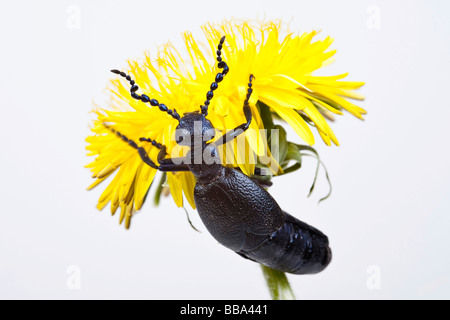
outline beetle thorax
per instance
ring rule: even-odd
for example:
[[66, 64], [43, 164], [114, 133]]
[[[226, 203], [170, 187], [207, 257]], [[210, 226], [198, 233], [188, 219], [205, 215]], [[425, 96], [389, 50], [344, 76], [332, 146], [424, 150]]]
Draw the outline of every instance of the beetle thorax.
[[221, 163], [219, 154], [216, 148], [213, 144], [208, 144], [200, 146], [194, 145], [189, 151], [187, 155], [190, 159], [189, 169], [200, 182], [205, 181], [211, 180], [217, 177], [222, 175], [224, 167]]

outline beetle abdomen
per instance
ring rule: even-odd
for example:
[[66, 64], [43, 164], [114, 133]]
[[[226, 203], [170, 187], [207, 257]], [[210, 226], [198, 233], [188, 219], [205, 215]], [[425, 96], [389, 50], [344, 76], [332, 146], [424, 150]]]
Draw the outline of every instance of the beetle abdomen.
[[194, 196], [199, 215], [207, 229], [216, 240], [226, 247], [236, 252], [243, 250], [246, 239], [246, 232], [250, 232], [257, 235], [266, 236], [271, 234], [282, 226], [285, 220], [285, 214], [269, 193], [242, 173], [229, 168], [223, 168], [223, 174], [211, 181], [203, 183], [200, 180], [195, 187]]
[[328, 238], [320, 231], [304, 223], [283, 211], [269, 193], [242, 173], [228, 168], [223, 168], [223, 174], [211, 181], [204, 183], [200, 181], [195, 188], [194, 195], [199, 215], [209, 232], [219, 243], [243, 256], [276, 270], [297, 274], [311, 274], [320, 272], [328, 265], [331, 259], [331, 252], [328, 246]]
[[312, 274], [319, 273], [327, 267], [331, 260], [332, 255], [329, 246], [328, 238], [320, 231], [304, 223], [292, 216], [286, 213], [286, 219], [284, 224], [276, 231], [270, 235], [264, 236], [247, 233], [246, 241], [242, 250], [238, 254], [276, 270], [296, 274]]

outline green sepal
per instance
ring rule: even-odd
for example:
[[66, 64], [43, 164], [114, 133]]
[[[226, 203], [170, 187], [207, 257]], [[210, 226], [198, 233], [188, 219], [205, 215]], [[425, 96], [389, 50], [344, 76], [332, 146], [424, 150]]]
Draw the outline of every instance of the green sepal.
[[[278, 137], [279, 147], [278, 145], [279, 151], [279, 157], [278, 161], [281, 165], [284, 162], [288, 153], [288, 147], [287, 134], [284, 128], [280, 125], [275, 125], [274, 130], [278, 130]], [[272, 142], [270, 138], [267, 143], [271, 146], [272, 146]]]

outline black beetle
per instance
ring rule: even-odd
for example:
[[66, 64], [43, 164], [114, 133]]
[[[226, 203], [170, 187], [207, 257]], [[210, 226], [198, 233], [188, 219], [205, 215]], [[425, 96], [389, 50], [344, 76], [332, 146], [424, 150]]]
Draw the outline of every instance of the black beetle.
[[[248, 129], [253, 118], [249, 102], [252, 92], [253, 75], [249, 75], [248, 91], [242, 108], [247, 122], [231, 130], [214, 142], [208, 143], [215, 135], [215, 130], [210, 121], [206, 118], [210, 102], [218, 85], [229, 71], [229, 67], [220, 55], [226, 37], [222, 37], [218, 46], [217, 55], [218, 67], [223, 70], [217, 74], [206, 96], [206, 100], [198, 112], [185, 113], [182, 118], [178, 113], [144, 94], [140, 95], [136, 93], [139, 88], [128, 74], [115, 70], [111, 71], [127, 79], [131, 86], [130, 90], [132, 97], [166, 112], [178, 121], [176, 142], [180, 145], [190, 146], [190, 150], [185, 158], [166, 158], [166, 147], [149, 138], [140, 138], [140, 142], [148, 142], [160, 150], [157, 159], [159, 164], [154, 163], [149, 157], [145, 149], [119, 132], [105, 124], [108, 128], [137, 151], [144, 162], [153, 168], [166, 172], [191, 171], [197, 180], [194, 193], [194, 198], [200, 218], [213, 237], [220, 243], [243, 257], [257, 262], [276, 270], [296, 274], [313, 274], [323, 271], [330, 262], [332, 256], [327, 237], [320, 231], [304, 223], [282, 210], [270, 194], [259, 184], [238, 170], [224, 166], [220, 163], [217, 147], [231, 141]], [[211, 156], [207, 162], [205, 157], [196, 158], [199, 154]]]

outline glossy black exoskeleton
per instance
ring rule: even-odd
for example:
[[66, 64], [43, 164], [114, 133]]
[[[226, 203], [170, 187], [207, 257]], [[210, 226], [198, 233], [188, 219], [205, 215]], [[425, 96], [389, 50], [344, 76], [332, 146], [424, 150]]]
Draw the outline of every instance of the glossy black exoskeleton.
[[331, 252], [327, 237], [320, 231], [304, 223], [282, 210], [270, 194], [258, 183], [239, 171], [222, 165], [219, 158], [217, 147], [231, 141], [248, 129], [252, 120], [252, 114], [249, 102], [252, 92], [253, 75], [249, 75], [248, 91], [242, 107], [246, 122], [212, 142], [207, 143], [215, 136], [215, 130], [211, 122], [206, 118], [210, 102], [218, 85], [229, 71], [228, 65], [222, 60], [221, 52], [225, 37], [218, 44], [217, 53], [218, 67], [223, 70], [217, 74], [206, 95], [206, 100], [198, 112], [185, 113], [182, 118], [178, 113], [144, 94], [140, 95], [135, 92], [139, 89], [131, 77], [117, 70], [111, 71], [127, 79], [131, 86], [130, 92], [133, 98], [157, 107], [179, 121], [176, 132], [176, 142], [180, 145], [189, 146], [190, 150], [185, 158], [167, 158], [166, 147], [148, 138], [140, 138], [140, 142], [148, 142], [160, 150], [157, 159], [158, 165], [150, 159], [145, 149], [112, 128], [104, 124], [132, 147], [136, 149], [144, 162], [153, 168], [166, 172], [191, 171], [197, 180], [194, 193], [195, 202], [201, 219], [212, 236], [220, 243], [243, 257], [257, 262], [276, 270], [296, 274], [315, 274], [325, 269], [331, 260]]

